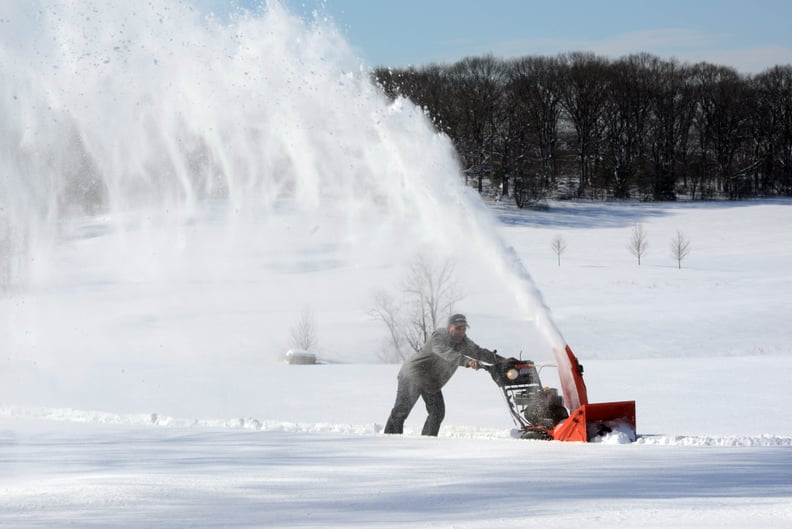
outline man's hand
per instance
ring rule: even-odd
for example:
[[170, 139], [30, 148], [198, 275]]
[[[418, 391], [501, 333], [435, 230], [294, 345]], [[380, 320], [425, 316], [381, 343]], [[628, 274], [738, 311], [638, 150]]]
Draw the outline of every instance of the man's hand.
[[472, 359], [468, 361], [467, 366], [469, 368], [473, 368], [474, 370], [478, 370], [481, 366], [478, 360]]

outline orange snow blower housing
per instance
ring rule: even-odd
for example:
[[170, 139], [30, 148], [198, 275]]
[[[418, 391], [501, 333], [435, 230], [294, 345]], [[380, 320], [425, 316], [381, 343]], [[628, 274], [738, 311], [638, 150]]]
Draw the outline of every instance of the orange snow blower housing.
[[561, 352], [554, 349], [563, 396], [558, 395], [557, 389], [542, 386], [535, 364], [527, 360], [510, 359], [486, 367], [493, 379], [503, 392], [513, 419], [520, 429], [519, 433], [522, 438], [568, 441], [588, 442], [615, 429], [628, 430], [629, 440], [635, 440], [636, 425], [635, 410], [635, 401], [627, 401], [589, 404], [582, 367], [568, 345]]
[[[565, 398], [570, 405], [569, 418], [554, 427], [550, 433], [553, 439], [564, 441], [578, 441], [585, 442], [609, 432], [618, 424], [623, 424], [630, 427], [633, 441], [636, 435], [636, 422], [635, 401], [622, 401], [592, 404], [588, 402], [587, 392], [583, 377], [583, 369], [569, 346], [567, 344], [561, 356], [555, 351], [563, 393]], [[565, 373], [572, 376], [565, 376], [562, 372], [562, 364], [565, 368]], [[559, 355], [563, 358], [565, 362], [559, 361]]]

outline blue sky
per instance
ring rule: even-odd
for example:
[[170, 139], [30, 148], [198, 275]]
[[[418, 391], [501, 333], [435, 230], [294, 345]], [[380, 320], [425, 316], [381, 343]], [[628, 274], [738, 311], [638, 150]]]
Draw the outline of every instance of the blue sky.
[[[684, 62], [704, 61], [732, 66], [742, 73], [757, 73], [775, 64], [792, 64], [792, 0], [651, 0], [566, 0], [562, 2], [523, 0], [389, 0], [280, 0], [298, 15], [309, 15], [314, 10], [332, 18], [352, 46], [369, 66], [418, 66], [432, 62], [452, 62], [470, 55], [492, 54], [497, 57], [532, 55], [552, 55], [581, 49], [614, 58], [643, 51], [665, 58], [675, 57]], [[261, 6], [261, 0], [196, 0], [222, 11], [234, 3], [247, 7]]]

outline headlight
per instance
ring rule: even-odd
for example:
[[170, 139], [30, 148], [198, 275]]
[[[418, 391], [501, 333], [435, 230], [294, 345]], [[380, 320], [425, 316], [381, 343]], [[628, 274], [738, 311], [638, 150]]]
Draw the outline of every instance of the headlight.
[[519, 373], [517, 369], [511, 368], [505, 374], [506, 378], [510, 380], [514, 380], [519, 377]]

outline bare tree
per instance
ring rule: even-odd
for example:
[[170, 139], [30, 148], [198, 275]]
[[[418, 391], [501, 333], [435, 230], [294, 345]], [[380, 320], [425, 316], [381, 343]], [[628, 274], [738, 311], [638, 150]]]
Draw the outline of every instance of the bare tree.
[[633, 227], [630, 243], [628, 246], [629, 251], [638, 259], [638, 265], [640, 266], [641, 262], [641, 258], [645, 255], [648, 248], [647, 234], [640, 223]]
[[496, 143], [497, 131], [500, 125], [499, 109], [502, 109], [503, 88], [506, 71], [504, 63], [490, 55], [482, 57], [467, 57], [450, 66], [449, 79], [454, 88], [453, 97], [459, 104], [458, 123], [460, 134], [456, 147], [467, 168], [466, 173], [475, 176], [479, 193], [483, 191], [483, 183], [488, 169], [493, 163], [493, 152]]
[[441, 325], [441, 319], [449, 315], [453, 309], [453, 305], [462, 298], [459, 287], [454, 278], [454, 265], [448, 260], [438, 264], [425, 256], [419, 256], [411, 264], [402, 288], [409, 301], [410, 309], [410, 324], [407, 329], [406, 338], [409, 345], [414, 351], [418, 351], [428, 339], [432, 332]]
[[508, 139], [504, 142], [509, 148], [508, 166], [502, 166], [505, 181], [508, 175], [514, 183], [513, 195], [517, 206], [521, 208], [544, 197], [555, 186], [558, 171], [559, 121], [561, 113], [561, 64], [559, 59], [535, 56], [515, 59], [507, 63], [507, 80], [505, 90], [508, 112], [504, 112], [504, 120], [514, 123], [509, 129]]
[[374, 299], [375, 307], [369, 312], [373, 317], [383, 322], [388, 329], [387, 350], [379, 356], [385, 361], [403, 361], [409, 353], [420, 350], [433, 331], [443, 325], [443, 319], [453, 311], [454, 304], [463, 298], [460, 289], [454, 278], [454, 267], [450, 261], [438, 263], [424, 256], [419, 256], [411, 264], [404, 280], [401, 285], [401, 295], [398, 299], [384, 291], [376, 291]]
[[561, 263], [561, 256], [565, 251], [567, 246], [565, 240], [560, 235], [556, 235], [558, 236], [554, 237], [551, 243], [551, 247], [556, 255], [557, 259], [558, 267]]
[[600, 151], [604, 133], [603, 114], [607, 106], [607, 100], [610, 94], [608, 84], [608, 60], [589, 52], [575, 52], [561, 56], [562, 66], [562, 76], [560, 100], [563, 109], [576, 134], [577, 154], [579, 160], [580, 168], [577, 196], [583, 196], [590, 188], [595, 172], [595, 166], [600, 157]]
[[404, 361], [407, 356], [404, 346], [403, 327], [402, 321], [401, 306], [392, 295], [383, 289], [378, 289], [374, 295], [374, 308], [368, 312], [374, 318], [383, 322], [387, 329], [388, 333], [383, 351], [379, 355], [380, 359], [387, 363], [398, 363]]
[[681, 261], [689, 254], [691, 249], [689, 240], [681, 231], [677, 231], [675, 236], [672, 240], [671, 245], [672, 254], [678, 263], [678, 268], [681, 269]]
[[313, 313], [310, 308], [306, 307], [302, 310], [300, 318], [296, 324], [291, 329], [291, 346], [297, 348], [307, 351], [315, 350], [318, 344], [316, 329], [314, 322]]

